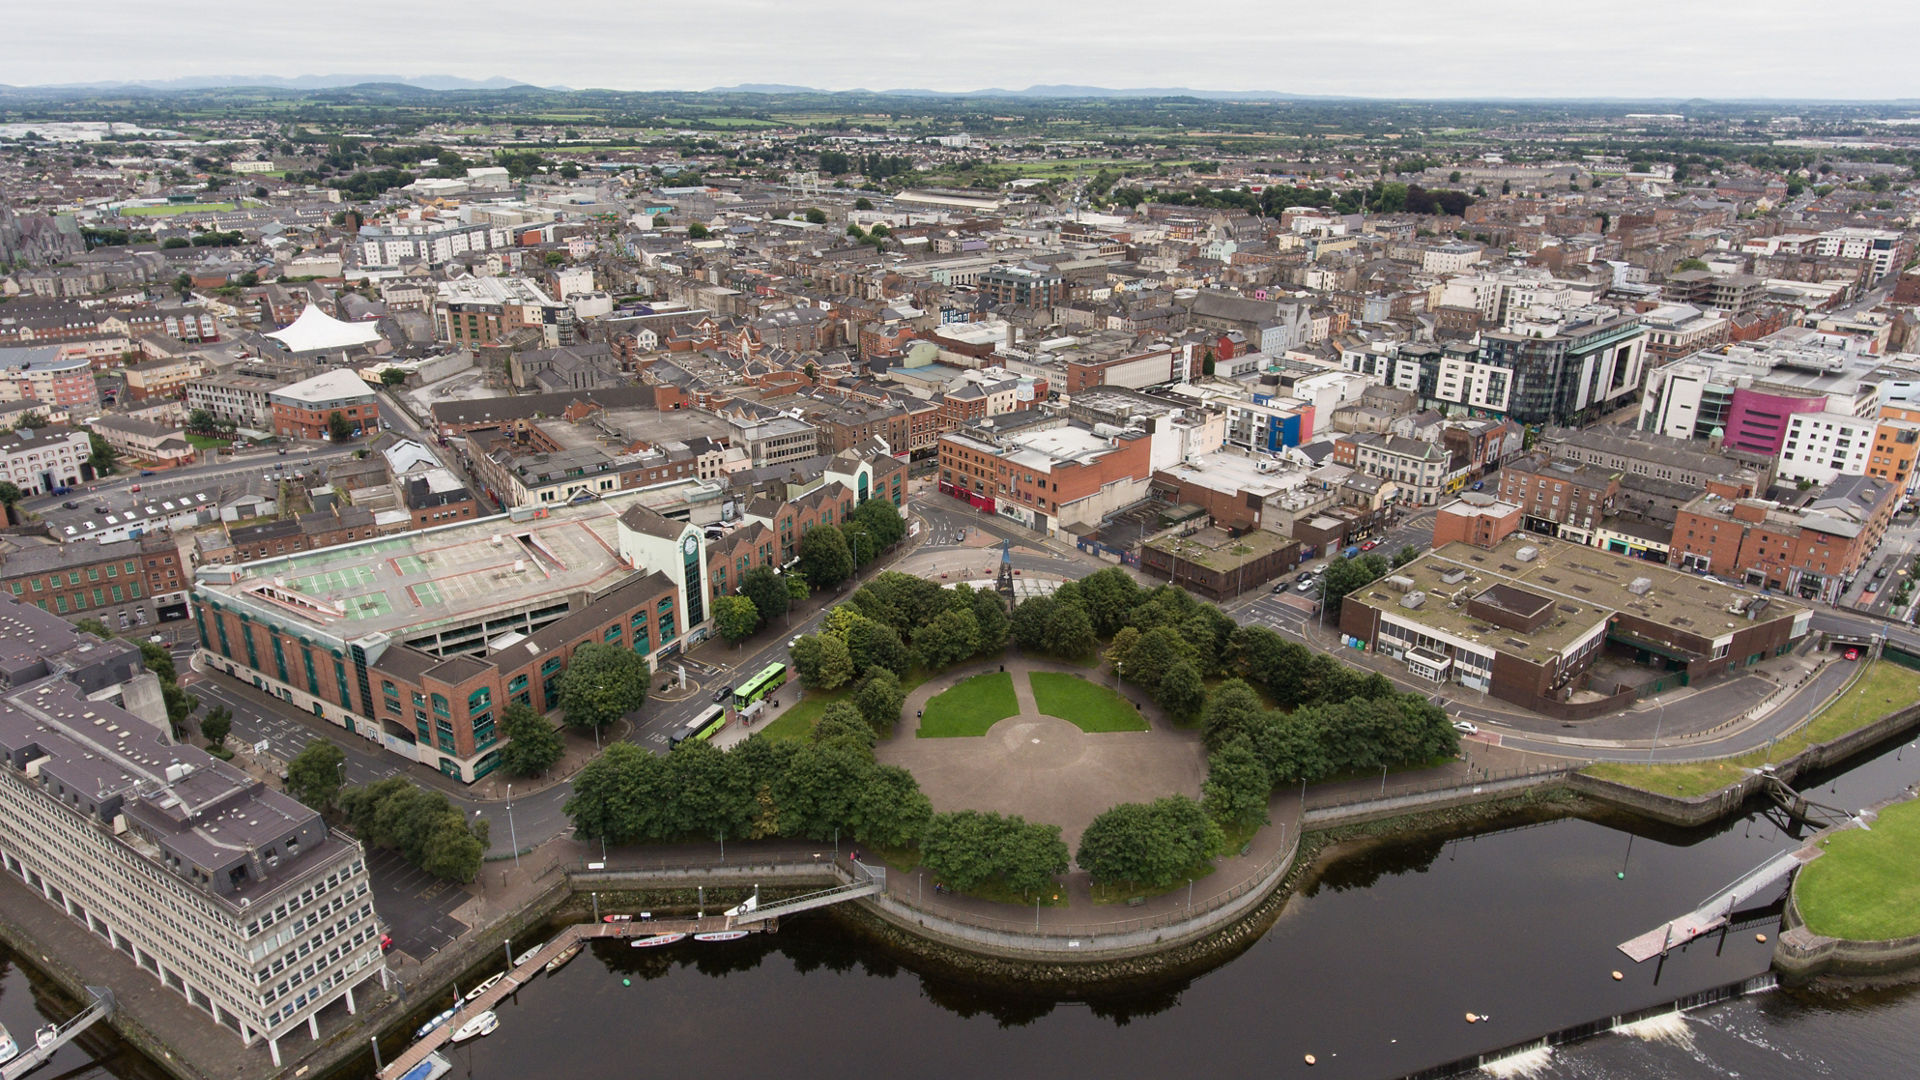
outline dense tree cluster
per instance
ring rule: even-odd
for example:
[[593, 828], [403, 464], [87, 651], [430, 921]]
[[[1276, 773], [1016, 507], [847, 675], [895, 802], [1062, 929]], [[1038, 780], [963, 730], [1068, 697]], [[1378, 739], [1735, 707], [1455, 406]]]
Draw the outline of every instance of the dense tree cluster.
[[558, 703], [568, 725], [588, 730], [602, 728], [644, 704], [648, 694], [650, 671], [644, 657], [630, 650], [612, 644], [590, 643], [575, 649], [558, 682]]
[[482, 865], [488, 841], [488, 825], [484, 818], [469, 824], [464, 814], [441, 793], [428, 791], [404, 777], [394, 777], [342, 791], [339, 801], [342, 810], [358, 838], [374, 846], [396, 850], [406, 861], [437, 878], [464, 883], [473, 881]]
[[925, 826], [921, 844], [922, 862], [942, 884], [961, 891], [973, 891], [992, 883], [1022, 896], [1037, 896], [1056, 887], [1056, 878], [1067, 871], [1069, 854], [1059, 826], [1028, 822], [1020, 816], [969, 810], [933, 815]]
[[860, 843], [902, 848], [919, 842], [933, 811], [908, 771], [875, 763], [872, 751], [876, 733], [858, 706], [841, 701], [829, 706], [806, 743], [752, 738], [729, 752], [702, 741], [687, 740], [662, 757], [628, 743], [617, 743], [579, 773], [564, 809], [581, 835], [617, 843], [712, 838], [802, 837], [822, 841], [839, 835]]
[[1125, 803], [1116, 805], [1097, 817], [1083, 834], [1075, 859], [1098, 883], [1123, 882], [1150, 889], [1167, 889], [1219, 851], [1224, 839], [1221, 829], [1199, 802], [1177, 794], [1147, 804]]
[[945, 589], [937, 582], [893, 571], [878, 575], [829, 612], [818, 633], [801, 637], [792, 651], [795, 668], [804, 686], [829, 690], [884, 670], [896, 677], [905, 675], [915, 664], [937, 671], [978, 655], [1000, 653], [1009, 639], [1009, 622], [1001, 596], [990, 590], [977, 591], [966, 585]]

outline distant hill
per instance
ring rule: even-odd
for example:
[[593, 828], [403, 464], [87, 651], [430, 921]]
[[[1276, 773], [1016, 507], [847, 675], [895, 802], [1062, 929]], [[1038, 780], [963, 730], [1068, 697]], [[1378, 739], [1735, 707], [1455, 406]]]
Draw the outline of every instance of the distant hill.
[[[172, 79], [143, 79], [45, 85], [34, 88], [64, 90], [139, 87], [158, 90], [184, 90], [249, 87], [265, 87], [296, 90], [334, 89], [371, 84], [398, 84], [426, 90], [498, 90], [530, 85], [523, 81], [497, 76], [479, 80], [447, 75], [406, 76], [390, 74], [333, 74], [290, 77], [267, 75], [184, 76]], [[565, 87], [547, 87], [553, 90], [565, 90]]]

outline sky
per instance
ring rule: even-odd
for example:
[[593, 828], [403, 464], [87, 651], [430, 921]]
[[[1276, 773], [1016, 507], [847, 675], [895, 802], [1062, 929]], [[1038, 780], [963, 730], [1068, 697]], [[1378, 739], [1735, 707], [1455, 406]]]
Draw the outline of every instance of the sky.
[[827, 88], [964, 90], [1044, 84], [1246, 90], [1381, 97], [1920, 98], [1920, 69], [1908, 55], [1920, 35], [1920, 2], [1902, 0], [1620, 0], [1579, 4], [1558, 0], [1370, 0], [1354, 3], [1248, 0], [978, 0], [942, 5], [858, 0], [458, 0], [331, 0], [324, 4], [235, 5], [228, 0], [91, 0], [69, 5], [13, 1], [1, 6], [9, 45], [0, 83], [34, 85], [219, 75], [441, 74], [583, 88], [696, 90], [747, 83], [782, 83]]

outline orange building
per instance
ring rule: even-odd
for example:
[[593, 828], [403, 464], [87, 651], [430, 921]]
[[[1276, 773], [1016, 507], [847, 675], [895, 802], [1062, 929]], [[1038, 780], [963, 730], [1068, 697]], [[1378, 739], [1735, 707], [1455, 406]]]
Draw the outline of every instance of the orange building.
[[1889, 405], [1882, 407], [1867, 471], [1868, 476], [1891, 481], [1897, 489], [1906, 490], [1914, 473], [1916, 458], [1920, 456], [1920, 410]]

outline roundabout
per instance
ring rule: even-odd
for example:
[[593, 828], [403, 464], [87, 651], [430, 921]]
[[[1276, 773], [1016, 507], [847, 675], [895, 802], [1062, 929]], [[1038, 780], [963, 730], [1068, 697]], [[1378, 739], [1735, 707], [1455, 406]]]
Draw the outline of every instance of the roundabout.
[[[1198, 798], [1206, 775], [1206, 755], [1198, 732], [1178, 728], [1150, 701], [1138, 709], [1120, 694], [1085, 679], [1090, 669], [1017, 657], [1003, 665], [979, 665], [951, 672], [918, 688], [908, 697], [900, 729], [876, 748], [877, 761], [910, 770], [937, 811], [976, 810], [1016, 814], [1030, 821], [1060, 825], [1070, 851], [1092, 819], [1119, 802], [1144, 802], [1175, 793]], [[975, 699], [997, 697], [1004, 688], [1013, 691], [1012, 712], [972, 710]], [[978, 730], [956, 731], [945, 719], [954, 712], [979, 715]], [[923, 713], [943, 722], [940, 733], [922, 732]], [[1036, 703], [1035, 674], [1041, 674], [1042, 701]], [[1064, 680], [1071, 680], [1073, 691], [1061, 693]]]

